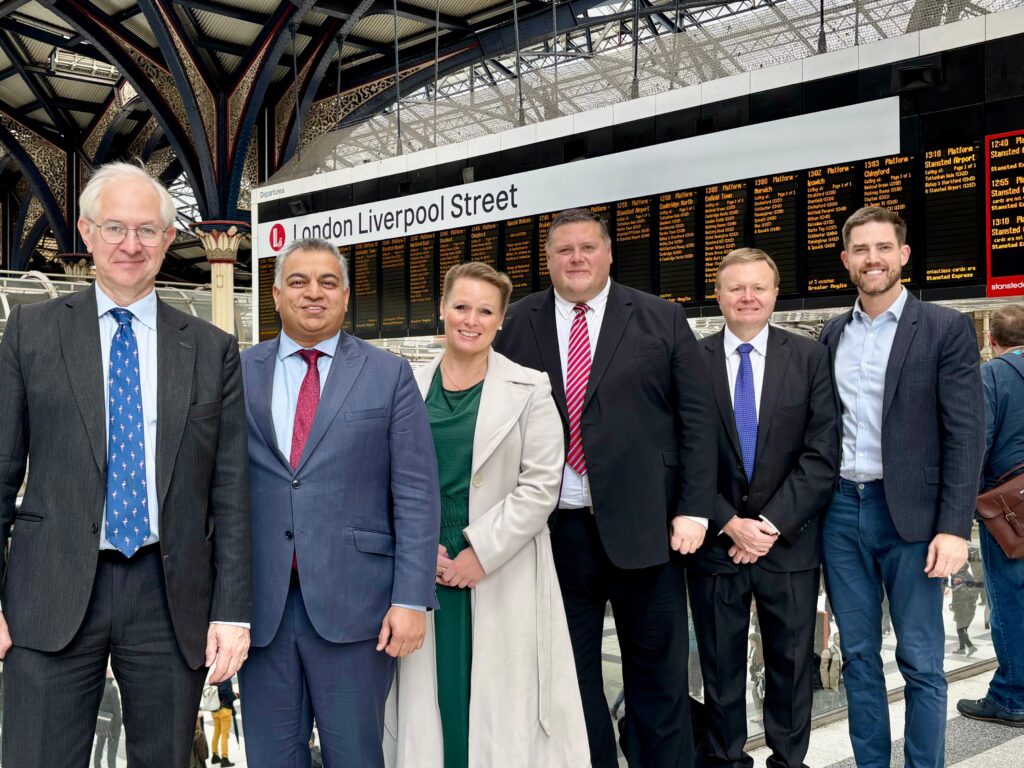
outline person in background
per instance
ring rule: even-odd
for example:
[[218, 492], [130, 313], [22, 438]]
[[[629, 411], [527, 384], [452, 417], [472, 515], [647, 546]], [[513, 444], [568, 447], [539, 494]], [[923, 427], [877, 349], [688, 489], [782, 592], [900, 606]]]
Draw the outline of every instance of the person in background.
[[415, 375], [428, 410], [440, 477], [442, 521], [436, 571], [439, 610], [431, 617], [424, 646], [431, 651], [400, 661], [390, 727], [396, 734], [394, 765], [403, 768], [580, 768], [590, 766], [585, 724], [566, 619], [558, 587], [547, 522], [557, 500], [563, 465], [562, 429], [546, 375], [511, 362], [490, 347], [502, 322], [512, 289], [510, 278], [485, 264], [472, 262], [452, 267], [445, 276], [440, 310], [445, 329], [445, 350]]
[[377, 768], [383, 765], [384, 706], [393, 678], [395, 659], [414, 653], [422, 644], [429, 610], [435, 607], [434, 582], [440, 519], [437, 471], [427, 414], [407, 361], [342, 331], [350, 293], [347, 262], [334, 246], [325, 240], [306, 239], [293, 242], [276, 257], [273, 296], [283, 325], [278, 337], [246, 350], [241, 357], [246, 392], [253, 513], [253, 651], [240, 681], [242, 715], [246, 729], [246, 757], [249, 768], [279, 768], [310, 764], [309, 739], [315, 719], [325, 765]]
[[226, 766], [232, 766], [235, 764], [229, 758], [229, 739], [234, 710], [234, 702], [238, 697], [234, 691], [231, 680], [225, 680], [217, 685], [218, 695], [221, 708], [216, 712], [212, 713], [214, 728], [211, 747], [211, 763]]
[[970, 316], [914, 298], [900, 282], [910, 255], [905, 223], [896, 213], [881, 207], [865, 207], [852, 214], [844, 224], [842, 262], [859, 294], [853, 309], [830, 320], [820, 335], [832, 358], [839, 403], [841, 439], [840, 477], [824, 522], [823, 551], [826, 583], [842, 641], [843, 673], [849, 705], [849, 731], [858, 768], [889, 768], [891, 745], [887, 691], [881, 655], [881, 599], [887, 594], [897, 644], [896, 661], [905, 682], [907, 716], [904, 729], [906, 761], [916, 768], [943, 765], [947, 686], [943, 665], [945, 646], [943, 595], [945, 579], [966, 563], [984, 444], [983, 406], [977, 338]]
[[206, 768], [206, 761], [209, 756], [209, 748], [205, 734], [202, 715], [200, 714], [195, 724], [192, 747], [190, 754], [189, 768]]
[[[1024, 727], [1024, 649], [1020, 637], [1020, 629], [1024, 624], [1024, 559], [1009, 559], [984, 525], [979, 525], [979, 534], [992, 638], [999, 666], [994, 674], [985, 697], [978, 700], [959, 700], [957, 710], [966, 717], [1017, 727]], [[981, 483], [982, 491], [994, 487], [1000, 477], [1024, 464], [1024, 305], [1011, 305], [993, 312], [989, 341], [997, 356], [983, 365], [981, 370], [985, 403], [986, 451]]]
[[975, 616], [978, 599], [978, 592], [971, 579], [971, 573], [966, 563], [958, 571], [949, 577], [951, 596], [950, 610], [952, 611], [958, 639], [958, 647], [953, 654], [972, 656], [977, 650], [969, 635], [969, 628]]
[[626, 710], [619, 724], [621, 750], [632, 768], [689, 768], [695, 759], [687, 676], [689, 649], [683, 559], [702, 544], [715, 496], [717, 416], [701, 353], [681, 306], [611, 281], [612, 249], [606, 223], [586, 209], [562, 211], [551, 223], [545, 247], [553, 288], [525, 297], [511, 306], [494, 348], [519, 364], [547, 373], [562, 422], [566, 460], [557, 509], [550, 523], [553, 552], [569, 626], [594, 768], [616, 768], [619, 764], [602, 672], [606, 606], [611, 603], [622, 661]]
[[97, 723], [97, 737], [94, 752], [94, 768], [100, 768], [104, 749], [106, 749], [108, 768], [114, 768], [116, 763], [116, 757], [120, 740], [122, 724], [122, 714], [120, 697], [114, 679], [112, 671], [108, 664], [104, 688], [103, 697], [101, 701]]

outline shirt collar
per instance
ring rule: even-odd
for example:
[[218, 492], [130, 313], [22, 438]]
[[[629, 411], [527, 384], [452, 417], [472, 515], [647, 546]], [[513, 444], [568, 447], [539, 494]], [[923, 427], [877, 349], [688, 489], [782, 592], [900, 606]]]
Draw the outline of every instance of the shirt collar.
[[[756, 336], [748, 342], [753, 346], [754, 350], [762, 356], [766, 356], [767, 342], [769, 334], [769, 326], [767, 323]], [[724, 331], [723, 343], [725, 356], [727, 357], [733, 354], [738, 346], [743, 343], [726, 325]]]
[[[611, 279], [609, 278], [600, 292], [594, 297], [586, 303], [592, 312], [596, 312], [602, 309], [606, 302], [610, 291]], [[564, 319], [570, 317], [576, 304], [562, 297], [557, 290], [553, 288], [555, 300], [556, 312]]]
[[[157, 312], [157, 295], [155, 289], [134, 303], [123, 308], [131, 312], [135, 319], [151, 330], [156, 330]], [[120, 306], [104, 292], [97, 281], [96, 286], [96, 298], [98, 317], [102, 317], [113, 309]]]
[[[284, 332], [284, 331], [280, 331], [277, 356], [278, 360], [283, 360], [303, 349], [308, 349], [292, 339]], [[339, 331], [335, 335], [323, 340], [312, 347], [327, 356], [333, 358], [335, 355], [340, 338], [341, 332]]]
[[[905, 287], [901, 286], [901, 292], [897, 299], [891, 304], [889, 308], [879, 315], [876, 320], [889, 314], [897, 323], [899, 321], [905, 306], [908, 299], [909, 293]], [[873, 322], [863, 310], [861, 304], [859, 297], [855, 303], [853, 310], [853, 315], [856, 320], [867, 322]]]

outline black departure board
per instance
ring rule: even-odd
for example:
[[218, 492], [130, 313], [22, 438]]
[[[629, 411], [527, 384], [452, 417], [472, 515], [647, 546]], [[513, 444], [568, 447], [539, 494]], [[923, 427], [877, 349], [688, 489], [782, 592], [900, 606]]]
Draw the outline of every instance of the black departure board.
[[443, 284], [446, 273], [452, 267], [465, 261], [469, 239], [467, 229], [463, 228], [442, 230], [438, 234], [439, 244], [438, 248], [439, 254], [439, 271], [438, 278], [440, 287], [439, 292], [443, 291]]
[[713, 299], [715, 295], [715, 285], [719, 263], [731, 251], [745, 245], [745, 227], [746, 183], [741, 181], [708, 186], [704, 191], [704, 295], [706, 299]]
[[842, 227], [845, 221], [856, 209], [854, 184], [856, 176], [856, 167], [853, 163], [809, 169], [806, 174], [806, 202], [805, 206], [806, 238], [805, 246], [807, 283], [806, 288], [809, 293], [850, 288], [848, 273], [844, 268], [840, 259], [842, 248]]
[[504, 243], [505, 271], [514, 285], [510, 301], [515, 301], [533, 292], [538, 261], [537, 250], [537, 217], [531, 216], [509, 220], [505, 224], [505, 238]]
[[617, 270], [616, 274], [618, 281], [625, 285], [647, 292], [652, 291], [651, 264], [652, 213], [651, 198], [645, 197], [616, 202], [614, 218], [614, 239], [615, 245], [614, 260]]
[[988, 225], [989, 270], [992, 278], [1007, 278], [1024, 274], [1024, 133], [988, 137], [987, 145]]
[[354, 334], [365, 337], [376, 337], [380, 330], [379, 294], [378, 287], [378, 242], [355, 244], [353, 257], [354, 275], [353, 279], [354, 289], [355, 315]]
[[779, 293], [783, 295], [797, 293], [797, 195], [800, 184], [799, 174], [791, 173], [758, 178], [753, 181], [753, 245], [767, 253], [776, 262], [780, 275]]
[[339, 254], [344, 258], [348, 268], [349, 286], [350, 288], [348, 308], [343, 323], [343, 327], [346, 332], [352, 334], [354, 333], [354, 324], [355, 316], [353, 300], [354, 291], [351, 291], [353, 275], [353, 245], [338, 246]]
[[[895, 155], [890, 157], [877, 158], [864, 161], [862, 182], [863, 198], [863, 205], [884, 207], [896, 213], [907, 223], [909, 232], [914, 232], [911, 202], [913, 178], [914, 157], [906, 155]], [[911, 282], [912, 266], [909, 262], [902, 270], [902, 283]]]
[[438, 238], [437, 233], [424, 233], [408, 237], [409, 287], [409, 332], [413, 334], [422, 333], [432, 333], [437, 329], [438, 299], [436, 289], [438, 282], [435, 269], [435, 244]]
[[924, 239], [926, 257], [924, 279], [927, 284], [955, 283], [974, 279], [979, 276], [978, 215], [976, 200], [979, 177], [978, 151], [976, 146], [969, 144], [960, 146], [939, 148], [924, 151], [923, 180], [925, 228]]
[[483, 262], [497, 269], [498, 263], [499, 243], [498, 239], [499, 231], [497, 221], [470, 226], [469, 260]]
[[406, 274], [406, 237], [381, 241], [380, 246], [381, 276], [381, 330], [386, 336], [405, 336], [408, 332], [408, 294]]
[[276, 258], [265, 258], [259, 260], [257, 277], [258, 281], [259, 303], [258, 307], [259, 341], [263, 341], [275, 338], [279, 332], [281, 327], [280, 317], [276, 311], [273, 290]]
[[657, 217], [659, 222], [657, 254], [660, 296], [668, 300], [683, 303], [693, 302], [698, 299], [696, 274], [697, 234], [697, 207], [698, 199], [696, 190], [686, 190], [659, 195]]
[[539, 289], [545, 289], [551, 285], [550, 274], [547, 263], [546, 244], [547, 237], [551, 222], [554, 219], [558, 212], [541, 213], [537, 218], [538, 220], [538, 248], [539, 254], [538, 275]]

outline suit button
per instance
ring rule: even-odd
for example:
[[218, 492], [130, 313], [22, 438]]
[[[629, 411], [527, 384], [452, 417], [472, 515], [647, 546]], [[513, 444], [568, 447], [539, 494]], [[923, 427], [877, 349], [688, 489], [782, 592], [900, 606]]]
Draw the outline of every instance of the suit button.
[[292, 487], [296, 489], [300, 487], [301, 486], [301, 482], [298, 478], [294, 478], [291, 483]]
[[99, 529], [99, 525], [97, 523], [93, 523], [91, 526], [91, 531], [93, 534], [98, 533]]
[[285, 533], [285, 538], [288, 540], [292, 540], [294, 537], [293, 531], [287, 530]]
[[740, 463], [736, 465], [736, 469], [741, 471], [744, 470], [744, 467], [742, 463]]
[[743, 495], [741, 498], [741, 499], [743, 502], [747, 502], [748, 501], [748, 497], [747, 495]]
[[473, 487], [480, 487], [482, 484], [482, 478], [480, 474], [476, 474], [472, 479], [472, 483]]

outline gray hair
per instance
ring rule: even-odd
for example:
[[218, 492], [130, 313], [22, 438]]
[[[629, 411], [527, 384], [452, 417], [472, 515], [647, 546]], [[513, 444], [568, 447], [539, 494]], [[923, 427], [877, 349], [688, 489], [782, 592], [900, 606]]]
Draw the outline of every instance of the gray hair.
[[127, 179], [136, 179], [150, 183], [160, 198], [160, 211], [163, 227], [168, 228], [174, 223], [177, 211], [173, 199], [161, 182], [152, 176], [143, 167], [125, 162], [113, 162], [102, 165], [95, 170], [81, 193], [79, 200], [80, 216], [94, 223], [96, 219], [99, 197], [108, 184]]
[[336, 246], [327, 240], [316, 238], [305, 238], [294, 241], [278, 254], [275, 261], [274, 286], [281, 289], [284, 264], [288, 257], [298, 251], [319, 251], [328, 253], [337, 259], [339, 263], [344, 287], [350, 286], [347, 260], [340, 252]]

